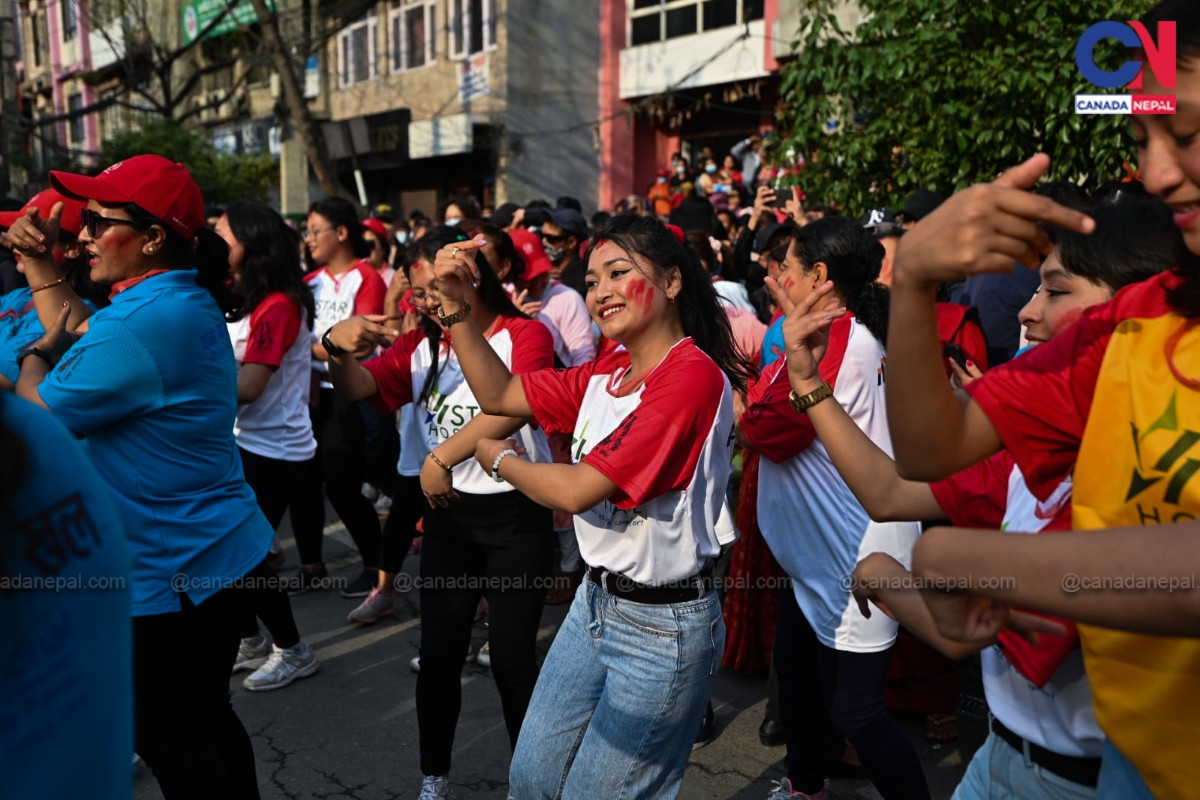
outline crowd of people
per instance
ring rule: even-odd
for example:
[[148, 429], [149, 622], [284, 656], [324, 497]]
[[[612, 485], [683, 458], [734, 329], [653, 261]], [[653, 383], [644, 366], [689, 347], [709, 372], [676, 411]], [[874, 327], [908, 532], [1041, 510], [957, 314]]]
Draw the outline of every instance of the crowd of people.
[[[0, 218], [0, 245], [15, 254], [0, 302], [0, 557], [5, 729], [0, 765], [20, 796], [60, 796], [83, 783], [102, 796], [129, 796], [133, 752], [149, 765], [166, 798], [259, 798], [253, 746], [229, 699], [231, 674], [249, 691], [280, 690], [320, 669], [292, 614], [291, 596], [332, 586], [322, 553], [327, 500], [350, 534], [362, 564], [341, 584], [346, 622], [366, 626], [395, 613], [395, 582], [409, 552], [420, 552], [421, 645], [414, 660], [422, 800], [449, 798], [465, 661], [491, 667], [511, 748], [510, 797], [677, 797], [690, 751], [713, 738], [712, 682], [718, 668], [771, 672], [763, 744], [786, 744], [786, 773], [768, 800], [827, 797], [830, 776], [859, 769], [885, 798], [929, 798], [919, 758], [888, 709], [906, 704], [897, 684], [938, 686], [910, 706], [928, 712], [930, 737], [953, 736], [956, 660], [979, 657], [991, 731], [955, 793], [955, 798], [1189, 797], [1200, 778], [1189, 733], [1200, 699], [1200, 596], [1196, 589], [1200, 383], [1200, 14], [1189, 0], [1165, 0], [1144, 21], [1175, 20], [1179, 37], [1176, 88], [1147, 73], [1142, 92], [1177, 94], [1177, 116], [1133, 116], [1137, 177], [1094, 176], [1091, 185], [1049, 182], [1045, 155], [947, 198], [924, 188], [893, 209], [832, 209], [802, 196], [794, 165], [772, 166], [757, 133], [724, 156], [674, 157], [647, 192], [588, 218], [574, 197], [484, 208], [471, 196], [451, 196], [431, 218], [329, 198], [314, 202], [300, 231], [266, 205], [236, 199], [208, 209], [186, 166], [149, 153], [111, 165], [94, 177], [51, 171], [48, 189]], [[571, 604], [542, 664], [536, 645], [545, 603]], [[288, 575], [278, 527], [288, 514], [300, 568]], [[82, 752], [64, 737], [92, 723], [108, 733]], [[471, 626], [486, 614], [490, 641], [472, 654]], [[73, 770], [47, 769], [67, 748], [77, 752]], [[783, 576], [782, 590], [763, 590], [747, 579]]]

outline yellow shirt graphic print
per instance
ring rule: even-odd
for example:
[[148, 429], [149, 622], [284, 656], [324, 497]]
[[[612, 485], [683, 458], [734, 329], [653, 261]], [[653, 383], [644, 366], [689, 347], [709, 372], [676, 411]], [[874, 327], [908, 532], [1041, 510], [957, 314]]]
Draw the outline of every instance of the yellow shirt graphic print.
[[[1200, 519], [1200, 391], [1179, 382], [1175, 372], [1194, 382], [1200, 375], [1200, 326], [1183, 329], [1187, 322], [1175, 313], [1121, 321], [1106, 348], [1075, 470], [1073, 518], [1077, 530], [1177, 523]], [[1200, 784], [1200, 750], [1195, 739], [1200, 710], [1200, 640], [1139, 635], [1080, 625], [1087, 674], [1092, 685], [1097, 720], [1117, 748], [1135, 764], [1157, 798], [1192, 797]], [[1154, 576], [1114, 575], [1133, 584]], [[1167, 345], [1174, 335], [1178, 340], [1168, 362]]]

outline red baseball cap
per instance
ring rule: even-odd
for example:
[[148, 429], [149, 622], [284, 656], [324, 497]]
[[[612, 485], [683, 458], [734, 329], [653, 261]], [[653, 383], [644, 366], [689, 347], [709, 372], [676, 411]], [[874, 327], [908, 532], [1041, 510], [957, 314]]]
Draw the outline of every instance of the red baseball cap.
[[546, 255], [540, 239], [537, 235], [525, 229], [519, 228], [509, 232], [514, 244], [521, 253], [526, 266], [521, 276], [522, 280], [528, 282], [541, 275], [550, 272], [553, 266]]
[[383, 222], [375, 218], [369, 218], [361, 222], [362, 227], [373, 232], [386, 246], [388, 239], [387, 230]]
[[189, 241], [205, 226], [204, 202], [199, 188], [185, 166], [155, 154], [144, 154], [115, 163], [94, 177], [56, 171], [50, 171], [51, 183], [61, 194], [84, 201], [93, 200], [103, 204], [119, 204], [134, 203]]
[[41, 218], [48, 218], [55, 204], [61, 201], [64, 205], [60, 225], [61, 230], [77, 237], [81, 229], [81, 211], [85, 207], [85, 203], [74, 198], [65, 197], [53, 189], [46, 189], [39, 193], [29, 200], [20, 211], [0, 212], [0, 228], [8, 228], [18, 219], [24, 216], [27, 210], [31, 208], [38, 208]]

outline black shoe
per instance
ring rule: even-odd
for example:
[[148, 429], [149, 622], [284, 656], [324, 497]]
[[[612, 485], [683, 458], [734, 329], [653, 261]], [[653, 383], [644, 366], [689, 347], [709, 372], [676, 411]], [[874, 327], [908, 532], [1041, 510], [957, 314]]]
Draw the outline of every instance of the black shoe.
[[780, 721], [772, 718], [765, 718], [759, 728], [758, 733], [761, 744], [767, 747], [777, 747], [786, 744], [783, 727]]
[[715, 719], [714, 710], [710, 702], [709, 702], [692, 747], [693, 751], [701, 748], [712, 742], [715, 737]]
[[378, 572], [374, 569], [364, 569], [359, 576], [350, 582], [341, 592], [341, 596], [348, 598], [366, 597], [378, 585]]
[[286, 588], [288, 595], [297, 595], [312, 589], [329, 588], [328, 574], [323, 564], [319, 571], [314, 573], [302, 567], [292, 576], [287, 581]]

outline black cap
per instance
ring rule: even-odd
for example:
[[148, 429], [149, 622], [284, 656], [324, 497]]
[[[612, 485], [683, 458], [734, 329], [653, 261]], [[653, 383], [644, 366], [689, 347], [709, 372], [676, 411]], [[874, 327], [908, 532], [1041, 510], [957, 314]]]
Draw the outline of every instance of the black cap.
[[509, 202], [503, 204], [496, 209], [490, 217], [490, 221], [499, 227], [504, 228], [512, 223], [515, 213], [521, 208], [517, 204]]
[[910, 195], [903, 205], [900, 215], [907, 219], [918, 221], [934, 211], [945, 199], [937, 192], [926, 189], [921, 189]]
[[550, 220], [565, 232], [575, 236], [581, 242], [587, 241], [591, 234], [591, 228], [587, 221], [579, 211], [569, 208], [553, 209], [549, 211]]
[[791, 220], [781, 223], [770, 219], [756, 235], [753, 248], [754, 252], [761, 254], [767, 251], [772, 240], [781, 230], [785, 231], [789, 236], [796, 226]]

